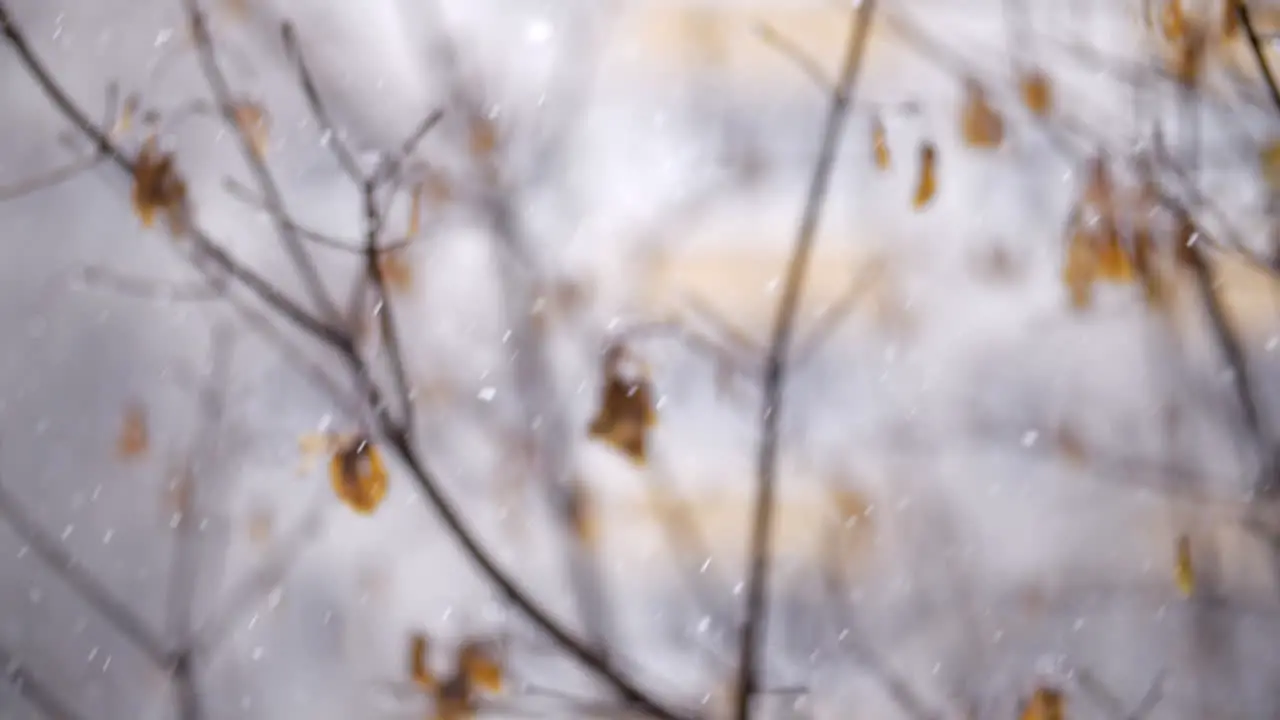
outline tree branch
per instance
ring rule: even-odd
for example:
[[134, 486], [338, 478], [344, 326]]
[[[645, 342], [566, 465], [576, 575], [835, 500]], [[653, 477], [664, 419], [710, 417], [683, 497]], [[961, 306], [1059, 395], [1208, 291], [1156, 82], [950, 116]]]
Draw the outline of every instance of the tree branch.
[[792, 253], [775, 321], [763, 379], [763, 405], [761, 411], [761, 432], [749, 554], [750, 564], [747, 584], [746, 617], [740, 637], [734, 717], [738, 720], [749, 720], [751, 701], [763, 674], [758, 658], [761, 642], [767, 631], [767, 587], [769, 578], [774, 505], [785, 372], [796, 316], [818, 226], [836, 159], [846, 117], [852, 104], [855, 85], [876, 8], [876, 0], [863, 0], [858, 8], [850, 13], [849, 35], [839, 81], [832, 94], [818, 155]]

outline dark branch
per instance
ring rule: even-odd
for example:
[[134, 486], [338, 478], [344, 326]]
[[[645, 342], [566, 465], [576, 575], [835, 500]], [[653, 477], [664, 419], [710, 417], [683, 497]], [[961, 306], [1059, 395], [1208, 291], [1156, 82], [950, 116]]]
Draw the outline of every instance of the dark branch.
[[846, 118], [853, 101], [853, 94], [876, 6], [875, 0], [862, 0], [861, 6], [850, 13], [849, 35], [839, 81], [833, 91], [816, 162], [790, 261], [775, 321], [763, 378], [763, 401], [754, 506], [749, 552], [750, 565], [747, 583], [746, 616], [740, 637], [734, 717], [738, 720], [749, 720], [751, 701], [763, 674], [758, 657], [761, 643], [767, 633], [767, 597], [772, 539], [772, 527], [785, 373], [798, 308], [818, 225], [825, 202]]

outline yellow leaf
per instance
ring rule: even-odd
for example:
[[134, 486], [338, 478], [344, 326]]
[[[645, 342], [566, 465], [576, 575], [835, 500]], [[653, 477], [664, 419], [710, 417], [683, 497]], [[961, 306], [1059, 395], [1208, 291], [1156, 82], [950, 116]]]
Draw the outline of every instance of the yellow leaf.
[[472, 696], [470, 684], [465, 674], [460, 672], [452, 678], [438, 687], [434, 696], [435, 710], [434, 720], [473, 720], [476, 712], [476, 704]]
[[881, 170], [887, 170], [890, 166], [890, 154], [887, 142], [886, 130], [881, 119], [877, 116], [872, 119], [871, 133], [875, 166]]
[[145, 408], [137, 403], [126, 408], [123, 418], [116, 444], [117, 456], [122, 459], [127, 460], [138, 458], [146, 454], [149, 449], [149, 426]]
[[157, 212], [163, 214], [171, 235], [178, 236], [185, 232], [186, 190], [185, 183], [178, 174], [171, 154], [160, 152], [156, 139], [152, 136], [146, 140], [134, 161], [132, 196], [133, 207], [143, 226], [147, 228], [153, 227]]
[[1093, 208], [1103, 219], [1113, 216], [1114, 200], [1114, 189], [1106, 159], [1103, 155], [1099, 154], [1091, 158], [1087, 171], [1087, 183], [1084, 189], [1082, 201], [1084, 206]]
[[589, 547], [594, 545], [598, 538], [598, 525], [594, 508], [590, 494], [585, 487], [579, 484], [570, 495], [569, 519], [575, 535], [582, 544]]
[[1063, 271], [1063, 281], [1070, 293], [1071, 306], [1077, 310], [1083, 310], [1089, 307], [1092, 301], [1092, 287], [1098, 276], [1098, 258], [1092, 242], [1088, 235], [1076, 228], [1068, 242], [1067, 253]]
[[401, 293], [405, 293], [412, 289], [414, 277], [412, 266], [407, 257], [407, 248], [397, 248], [379, 253], [378, 262], [381, 275], [385, 284], [390, 290]]
[[492, 121], [485, 117], [475, 116], [470, 124], [469, 131], [469, 149], [474, 159], [485, 159], [490, 157], [496, 149], [498, 140], [495, 126]]
[[619, 367], [623, 351], [619, 346], [613, 346], [606, 352], [604, 362], [604, 374], [605, 384], [601, 396], [601, 404], [589, 427], [589, 437], [601, 441], [626, 455], [633, 463], [643, 466], [647, 460], [647, 432], [656, 422], [651, 389], [644, 376], [631, 381], [621, 376]]
[[936, 177], [937, 149], [932, 143], [926, 142], [921, 145], [919, 153], [919, 176], [913, 203], [916, 210], [920, 210], [929, 204], [936, 192]]
[[1113, 228], [1104, 229], [1104, 239], [1097, 251], [1098, 278], [1118, 283], [1125, 283], [1132, 282], [1135, 278], [1135, 273], [1133, 265], [1127, 252], [1122, 245], [1118, 236]]
[[1176, 42], [1181, 40], [1186, 36], [1187, 24], [1181, 0], [1165, 0], [1161, 11], [1160, 26], [1165, 39], [1171, 42]]
[[437, 687], [437, 680], [430, 667], [429, 654], [430, 645], [428, 637], [422, 633], [413, 633], [410, 638], [409, 659], [409, 671], [411, 680], [416, 684], [429, 691], [435, 691]]
[[961, 116], [962, 137], [969, 147], [985, 150], [992, 150], [1001, 146], [1004, 140], [1005, 132], [1003, 119], [990, 105], [984, 88], [977, 80], [970, 78], [965, 81], [965, 95]]
[[1065, 720], [1065, 699], [1063, 693], [1058, 689], [1046, 687], [1039, 687], [1034, 692], [1031, 698], [1025, 703], [1021, 713], [1021, 720]]
[[1177, 538], [1175, 552], [1175, 581], [1179, 591], [1184, 597], [1189, 597], [1194, 593], [1196, 582], [1192, 556], [1190, 537], [1184, 533]]
[[1238, 33], [1240, 25], [1237, 6], [1240, 0], [1222, 0], [1222, 7], [1223, 7], [1221, 28], [1223, 37], [1229, 40], [1235, 37]]
[[356, 436], [343, 443], [334, 453], [330, 461], [330, 477], [332, 486], [338, 497], [354, 511], [363, 515], [369, 515], [377, 508], [385, 497], [388, 485], [388, 475], [378, 450], [374, 445], [362, 437]]
[[1053, 100], [1052, 87], [1048, 76], [1042, 71], [1038, 69], [1033, 69], [1023, 73], [1020, 79], [1020, 87], [1021, 97], [1025, 107], [1038, 117], [1047, 117], [1051, 114], [1053, 107]]
[[1207, 37], [1205, 31], [1197, 25], [1189, 28], [1184, 37], [1174, 43], [1172, 50], [1172, 55], [1167, 58], [1168, 71], [1181, 83], [1188, 88], [1193, 88], [1198, 84], [1204, 64], [1207, 47]]
[[232, 105], [232, 112], [237, 126], [249, 141], [255, 155], [260, 159], [265, 158], [268, 149], [269, 137], [269, 119], [261, 105], [247, 101], [241, 101]]
[[503, 671], [495, 650], [482, 641], [476, 640], [467, 640], [459, 646], [457, 658], [458, 672], [466, 676], [468, 688], [478, 688], [491, 693], [499, 693], [503, 690], [504, 682]]
[[1274, 141], [1265, 144], [1259, 154], [1259, 165], [1262, 176], [1269, 190], [1273, 192], [1280, 192], [1280, 142]]

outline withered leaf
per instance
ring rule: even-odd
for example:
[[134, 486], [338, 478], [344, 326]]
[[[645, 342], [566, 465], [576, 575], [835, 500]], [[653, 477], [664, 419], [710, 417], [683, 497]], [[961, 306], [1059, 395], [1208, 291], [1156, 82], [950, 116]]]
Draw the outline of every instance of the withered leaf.
[[270, 127], [268, 117], [262, 106], [250, 101], [239, 101], [232, 105], [232, 114], [239, 129], [249, 141], [255, 155], [260, 159], [264, 159], [268, 149]]
[[430, 642], [428, 636], [423, 633], [415, 633], [410, 636], [409, 653], [409, 672], [411, 680], [420, 687], [429, 691], [436, 691], [438, 684], [437, 680], [430, 666]]
[[1005, 133], [1004, 121], [1000, 115], [989, 103], [985, 89], [977, 80], [970, 78], [965, 81], [963, 104], [961, 114], [961, 133], [965, 143], [970, 147], [983, 150], [994, 150], [1003, 144]]
[[474, 699], [469, 681], [464, 673], [459, 672], [439, 686], [434, 694], [435, 709], [434, 720], [472, 720], [476, 717], [477, 705]]
[[125, 97], [114, 125], [111, 132], [111, 137], [119, 137], [129, 132], [132, 128], [135, 116], [139, 107], [140, 101], [137, 95], [131, 94]]
[[423, 195], [425, 191], [424, 184], [419, 184], [412, 189], [410, 197], [410, 202], [407, 233], [406, 234], [408, 238], [413, 238], [418, 236], [421, 230], [421, 219]]
[[890, 166], [890, 154], [888, 146], [886, 130], [879, 116], [872, 117], [871, 133], [874, 161], [876, 167], [880, 170], [887, 170]]
[[1280, 192], [1280, 142], [1272, 141], [1265, 144], [1258, 155], [1260, 172], [1269, 190], [1274, 193]]
[[339, 498], [353, 510], [362, 515], [372, 514], [385, 498], [388, 486], [388, 475], [377, 447], [362, 436], [355, 436], [340, 444], [332, 456], [329, 470], [332, 487]]
[[1077, 310], [1083, 310], [1089, 307], [1092, 301], [1092, 288], [1098, 277], [1098, 259], [1091, 238], [1081, 230], [1076, 229], [1068, 240], [1066, 257], [1063, 270], [1063, 281], [1069, 292], [1071, 307]]
[[1065, 697], [1061, 690], [1044, 686], [1036, 688], [1029, 700], [1025, 703], [1020, 716], [1020, 720], [1065, 720]]
[[1175, 582], [1180, 593], [1185, 597], [1191, 597], [1195, 590], [1196, 580], [1192, 555], [1191, 542], [1188, 535], [1182, 534], [1177, 538], [1175, 550]]
[[1048, 75], [1039, 69], [1031, 69], [1022, 74], [1019, 81], [1021, 98], [1026, 108], [1035, 115], [1042, 118], [1047, 117], [1053, 112], [1053, 96], [1051, 83]]
[[1160, 21], [1161, 31], [1165, 39], [1171, 42], [1181, 41], [1187, 35], [1187, 22], [1181, 0], [1164, 0], [1161, 10]]
[[656, 422], [656, 415], [650, 386], [646, 378], [642, 377], [632, 380], [623, 377], [618, 366], [622, 358], [622, 349], [615, 345], [606, 352], [604, 363], [604, 373], [605, 385], [601, 394], [601, 404], [589, 427], [589, 437], [601, 441], [626, 455], [635, 464], [642, 466], [647, 462], [647, 432]]
[[1193, 25], [1183, 37], [1174, 44], [1172, 55], [1169, 61], [1169, 71], [1184, 87], [1193, 88], [1198, 85], [1206, 57], [1208, 45], [1206, 32], [1198, 25]]
[[463, 641], [458, 648], [457, 661], [457, 671], [466, 677], [468, 687], [480, 689], [486, 692], [495, 693], [502, 692], [504, 685], [504, 675], [497, 651], [490, 643], [475, 639]]
[[1222, 0], [1222, 16], [1221, 29], [1223, 37], [1229, 40], [1234, 38], [1238, 33], [1240, 25], [1238, 13], [1238, 4], [1241, 0]]
[[1098, 277], [1105, 280], [1120, 283], [1132, 282], [1136, 275], [1131, 259], [1113, 228], [1107, 230], [1097, 250]]
[[378, 259], [379, 269], [385, 285], [394, 292], [405, 293], [411, 290], [413, 286], [414, 276], [412, 266], [408, 258], [408, 249], [403, 247], [379, 252]]
[[125, 409], [116, 444], [116, 451], [119, 458], [126, 460], [136, 459], [146, 454], [149, 449], [150, 440], [149, 425], [145, 407], [139, 404], [132, 404]]
[[157, 213], [163, 215], [171, 235], [178, 237], [186, 231], [186, 185], [177, 172], [172, 154], [161, 152], [153, 135], [145, 141], [134, 162], [132, 197], [133, 207], [143, 226], [147, 228], [153, 227]]
[[919, 152], [919, 174], [913, 203], [915, 210], [921, 210], [929, 204], [936, 193], [937, 187], [936, 173], [937, 155], [937, 148], [931, 142], [926, 142], [921, 145]]
[[492, 156], [497, 146], [498, 140], [496, 127], [490, 119], [480, 116], [474, 116], [468, 128], [469, 141], [469, 150], [474, 159], [486, 159]]
[[571, 491], [568, 510], [569, 522], [578, 541], [588, 547], [593, 547], [597, 541], [599, 529], [591, 494], [581, 483]]

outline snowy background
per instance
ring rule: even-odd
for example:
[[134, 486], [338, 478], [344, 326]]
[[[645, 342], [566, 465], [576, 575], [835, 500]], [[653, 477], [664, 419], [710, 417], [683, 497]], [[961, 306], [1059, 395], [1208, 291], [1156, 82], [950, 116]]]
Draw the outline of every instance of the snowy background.
[[[768, 658], [766, 717], [1009, 718], [1037, 686], [1061, 687], [1072, 718], [1127, 718], [1156, 687], [1152, 718], [1280, 718], [1280, 567], [1266, 529], [1246, 523], [1258, 464], [1222, 354], [1194, 300], [1168, 319], [1145, 308], [1136, 285], [1102, 285], [1089, 311], [1073, 311], [1061, 279], [1064, 226], [1086, 161], [1101, 149], [1123, 169], [1159, 122], [1174, 157], [1195, 157], [1203, 223], [1264, 253], [1271, 226], [1258, 154], [1275, 133], [1276, 115], [1241, 40], [1212, 49], [1203, 90], [1186, 99], [1150, 65], [1139, 3], [1114, 0], [913, 0], [881, 3], [818, 238], [787, 393]], [[849, 9], [813, 1], [708, 2], [204, 0], [222, 65], [237, 95], [269, 110], [268, 160], [297, 223], [355, 246], [361, 233], [360, 195], [330, 154], [279, 42], [278, 23], [289, 20], [345, 141], [365, 154], [390, 151], [434, 108], [447, 114], [412, 159], [450, 187], [425, 203], [409, 287], [393, 297], [416, 396], [420, 451], [505, 571], [572, 628], [584, 623], [538, 472], [568, 473], [589, 487], [611, 652], [625, 672], [670, 706], [716, 718], [735, 663], [759, 415], [759, 364], [816, 151], [827, 94], [755, 29], [762, 22], [789, 39], [834, 79]], [[298, 438], [328, 429], [353, 433], [359, 420], [257, 329], [278, 319], [249, 300], [204, 299], [180, 243], [141, 228], [129, 205], [129, 178], [105, 163], [36, 193], [9, 190], [90, 153], [8, 49], [0, 53], [0, 198], [0, 321], [0, 482], [31, 520], [168, 647], [175, 642], [173, 588], [194, 580], [193, 617], [210, 649], [198, 659], [199, 702], [207, 718], [431, 717], [426, 699], [402, 691], [408, 634], [427, 631], [442, 652], [463, 636], [504, 636], [509, 690], [494, 716], [577, 717], [586, 711], [547, 695], [599, 693], [479, 575], [395, 462], [387, 502], [367, 518], [334, 498], [321, 460], [303, 458]], [[34, 714], [22, 693], [38, 682], [84, 719], [178, 717], [165, 671], [41, 560], [24, 539], [0, 522], [0, 647], [14, 684], [0, 692], [0, 717]], [[9, 0], [5, 3], [47, 67], [93, 118], [103, 117], [110, 84], [168, 119], [208, 93], [178, 0]], [[255, 188], [234, 137], [218, 119], [191, 114], [165, 127], [204, 229], [228, 250], [300, 298], [300, 287], [267, 215], [226, 191], [227, 176]], [[638, 468], [584, 432], [598, 401], [600, 348], [620, 334], [646, 363], [661, 402], [648, 465]], [[1267, 419], [1277, 397], [1277, 287], [1235, 257], [1213, 257]], [[506, 226], [497, 227], [467, 147], [460, 92], [494, 123]], [[957, 121], [965, 77], [980, 79], [1008, 129], [999, 151], [966, 148]], [[1053, 77], [1056, 113], [1039, 122], [1019, 102], [1015, 72], [1034, 65]], [[362, 272], [355, 254], [308, 244], [338, 299]], [[922, 211], [911, 207], [922, 141], [938, 146], [937, 195]], [[128, 407], [146, 408], [149, 450], [121, 460], [116, 445]], [[1190, 537], [1198, 587], [1185, 599], [1174, 581], [1177, 536]], [[341, 364], [286, 328], [282, 333], [318, 369], [342, 380]], [[874, 167], [871, 118], [885, 122], [892, 167]], [[530, 461], [527, 427], [545, 422], [547, 465]], [[119, 143], [133, 153], [142, 141], [141, 111]], [[1280, 15], [1257, 3], [1260, 29], [1280, 31]], [[181, 489], [194, 486], [195, 520], [179, 513]], [[392, 234], [406, 231], [404, 199], [391, 214]], [[183, 531], [194, 537], [192, 557], [175, 552]], [[1217, 24], [1218, 3], [1199, 3]]]

